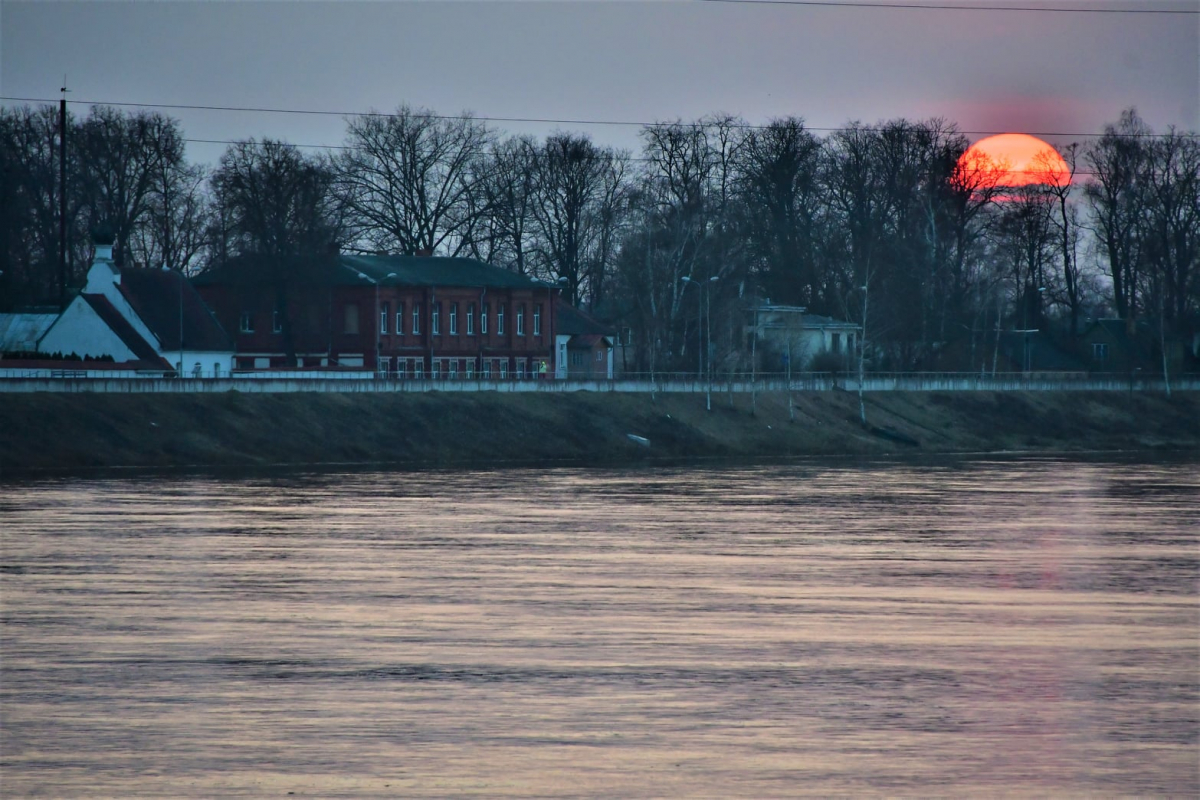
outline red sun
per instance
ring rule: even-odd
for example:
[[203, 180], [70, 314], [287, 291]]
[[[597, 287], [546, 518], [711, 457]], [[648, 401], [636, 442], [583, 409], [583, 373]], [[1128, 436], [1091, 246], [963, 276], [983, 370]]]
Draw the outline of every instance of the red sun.
[[1050, 144], [1033, 136], [1016, 133], [1006, 133], [985, 138], [972, 145], [960, 158], [958, 164], [961, 170], [996, 174], [998, 187], [1015, 187], [1037, 184], [1064, 186], [1070, 182], [1070, 169], [1058, 152]]

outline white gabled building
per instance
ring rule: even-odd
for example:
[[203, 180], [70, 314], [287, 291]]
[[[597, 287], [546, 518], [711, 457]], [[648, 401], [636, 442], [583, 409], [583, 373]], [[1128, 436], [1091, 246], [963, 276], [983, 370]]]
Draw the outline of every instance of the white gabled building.
[[130, 364], [141, 370], [175, 371], [184, 376], [224, 377], [229, 375], [233, 365], [234, 344], [187, 280], [179, 273], [151, 269], [121, 270], [113, 263], [111, 243], [96, 244], [95, 256], [82, 293], [74, 299], [40, 339], [37, 349], [45, 353], [76, 354], [80, 357], [110, 357], [116, 362]]
[[768, 302], [749, 308], [752, 319], [748, 330], [756, 338], [760, 349], [758, 354], [759, 368], [768, 371], [786, 371], [789, 359], [793, 369], [802, 370], [809, 368], [814, 358], [823, 354], [833, 354], [843, 359], [853, 359], [861, 329], [860, 325], [824, 316], [808, 313], [805, 307], [772, 304]]

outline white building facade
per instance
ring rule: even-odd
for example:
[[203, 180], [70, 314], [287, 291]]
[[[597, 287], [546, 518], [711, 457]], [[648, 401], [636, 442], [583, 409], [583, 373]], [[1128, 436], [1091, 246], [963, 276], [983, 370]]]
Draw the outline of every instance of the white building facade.
[[44, 353], [74, 354], [81, 358], [111, 357], [114, 362], [135, 365], [137, 369], [171, 371], [185, 377], [223, 377], [229, 375], [233, 365], [234, 344], [184, 277], [178, 273], [159, 270], [119, 270], [112, 260], [112, 244], [97, 244], [95, 256], [82, 293], [74, 299], [40, 339], [37, 349]]

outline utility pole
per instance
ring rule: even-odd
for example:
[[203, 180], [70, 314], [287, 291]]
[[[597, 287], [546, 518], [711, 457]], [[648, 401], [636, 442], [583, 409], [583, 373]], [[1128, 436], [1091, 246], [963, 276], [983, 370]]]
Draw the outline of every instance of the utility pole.
[[753, 325], [751, 355], [751, 377], [750, 381], [751, 385], [751, 415], [756, 417], [756, 345], [758, 334], [758, 316], [759, 308], [756, 301], [753, 311]]
[[863, 386], [864, 382], [865, 351], [867, 340], [867, 331], [869, 291], [869, 283], [862, 285], [863, 299], [863, 318], [861, 334], [859, 338], [858, 389], [858, 395], [860, 410], [860, 424], [866, 429], [867, 425], [865, 410], [864, 390]]
[[718, 280], [718, 276], [713, 276], [702, 286], [705, 290], [706, 310], [705, 329], [706, 333], [705, 344], [707, 362], [706, 411], [712, 412], [711, 396], [713, 383], [713, 346], [711, 332], [711, 293], [713, 282]]
[[[709, 294], [712, 283], [718, 280], [718, 276], [713, 276], [702, 282], [687, 276], [683, 276], [682, 281], [688, 284], [696, 285], [698, 290], [697, 347], [699, 359], [697, 377], [698, 381], [704, 384], [706, 391], [706, 410], [711, 411], [711, 369], [712, 353], [708, 352], [708, 372], [705, 371], [705, 349], [711, 350], [711, 299]], [[705, 300], [708, 300], [707, 307], [709, 324], [705, 326], [706, 308]]]
[[59, 301], [60, 311], [65, 310], [67, 303], [66, 233], [67, 227], [66, 176], [66, 95], [68, 90], [66, 86], [66, 75], [60, 90], [62, 94], [59, 107], [59, 159], [60, 163], [59, 186], [59, 262], [58, 267], [59, 289]]
[[[184, 325], [183, 304], [184, 276], [181, 270], [178, 274], [179, 282], [179, 370], [178, 377], [182, 378], [184, 374]], [[164, 265], [164, 269], [169, 270], [168, 266]]]

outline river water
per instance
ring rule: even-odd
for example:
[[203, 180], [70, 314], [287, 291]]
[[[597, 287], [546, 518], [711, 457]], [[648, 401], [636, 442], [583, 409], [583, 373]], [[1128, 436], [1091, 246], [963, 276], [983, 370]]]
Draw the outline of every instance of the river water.
[[1200, 463], [1116, 463], [1051, 459], [797, 464], [740, 468], [593, 469], [46, 480], [1, 486], [0, 787], [7, 797], [518, 795], [667, 796], [916, 795], [1197, 795], [1200, 791]]

